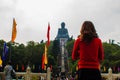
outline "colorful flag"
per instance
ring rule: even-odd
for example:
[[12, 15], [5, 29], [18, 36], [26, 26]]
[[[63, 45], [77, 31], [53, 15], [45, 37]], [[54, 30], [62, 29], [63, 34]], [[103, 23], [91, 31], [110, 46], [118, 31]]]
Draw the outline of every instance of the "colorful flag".
[[35, 65], [33, 63], [32, 70], [35, 70]]
[[16, 70], [18, 71], [18, 63], [16, 66]]
[[106, 67], [104, 65], [103, 70], [105, 73], [106, 71]]
[[48, 64], [47, 53], [47, 49], [50, 44], [50, 24], [48, 23], [47, 38], [47, 43], [45, 45], [45, 50], [42, 56], [42, 69], [46, 70], [44, 69], [46, 69], [46, 64]]
[[118, 67], [118, 72], [120, 72], [120, 67]]
[[24, 68], [25, 70], [23, 63], [22, 65], [22, 71], [24, 71]]
[[52, 65], [50, 65], [50, 69], [52, 72]]
[[113, 70], [114, 71], [116, 71], [116, 67], [114, 65]]
[[0, 57], [0, 67], [2, 67], [2, 63], [1, 56]]
[[45, 71], [47, 67], [45, 66], [47, 65], [44, 65], [44, 69]]
[[48, 22], [48, 26], [47, 35], [47, 40], [48, 38], [47, 42], [47, 46], [51, 45], [50, 44], [50, 24]]
[[8, 48], [6, 42], [4, 44], [3, 50], [2, 59], [3, 61], [7, 59], [6, 58], [8, 53]]
[[47, 54], [47, 48], [45, 44], [45, 50], [44, 54], [45, 54], [44, 64], [47, 64], [48, 63]]
[[76, 65], [76, 71], [78, 71], [78, 65]]
[[43, 52], [42, 59], [42, 70], [44, 70], [44, 64], [45, 54]]
[[12, 33], [11, 42], [14, 42], [15, 39], [17, 34], [16, 24], [17, 26], [15, 19], [13, 17], [13, 22]]

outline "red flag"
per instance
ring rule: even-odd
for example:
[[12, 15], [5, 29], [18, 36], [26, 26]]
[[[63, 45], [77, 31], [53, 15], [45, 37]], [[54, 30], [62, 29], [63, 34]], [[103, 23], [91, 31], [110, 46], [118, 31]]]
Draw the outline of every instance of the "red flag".
[[52, 72], [52, 65], [50, 65], [50, 69]]
[[44, 67], [46, 67], [44, 65], [44, 60], [45, 62], [44, 58], [45, 60], [45, 54], [43, 54], [42, 57], [42, 68], [44, 71]]
[[25, 70], [23, 63], [22, 65], [22, 71], [24, 71], [24, 68]]
[[48, 42], [47, 40], [47, 46], [51, 45], [50, 44], [50, 24], [48, 22], [48, 26], [47, 35]]

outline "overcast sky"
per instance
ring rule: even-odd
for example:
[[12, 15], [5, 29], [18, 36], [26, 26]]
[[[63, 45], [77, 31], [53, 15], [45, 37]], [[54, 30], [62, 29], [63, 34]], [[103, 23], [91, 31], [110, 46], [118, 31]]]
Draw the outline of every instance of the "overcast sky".
[[15, 42], [21, 43], [25, 43], [32, 40], [36, 42], [40, 42], [42, 40], [46, 41], [47, 39], [46, 35], [47, 33], [48, 22], [49, 22], [51, 27], [50, 34], [50, 39], [53, 40], [54, 40], [57, 34], [58, 30], [58, 28], [61, 28], [61, 22], [65, 22], [66, 26], [65, 26], [68, 30], [69, 31], [69, 35], [72, 36], [72, 34], [74, 38], [76, 38], [80, 31], [81, 26], [82, 24], [85, 20], [89, 20], [93, 22], [99, 36], [102, 40], [104, 42], [110, 40], [108, 39], [113, 39], [117, 42], [119, 42], [120, 40], [120, 0], [0, 0], [0, 39], [2, 39], [6, 41], [7, 42], [11, 40], [12, 22], [14, 17], [16, 19], [17, 25], [17, 36], [15, 40]]

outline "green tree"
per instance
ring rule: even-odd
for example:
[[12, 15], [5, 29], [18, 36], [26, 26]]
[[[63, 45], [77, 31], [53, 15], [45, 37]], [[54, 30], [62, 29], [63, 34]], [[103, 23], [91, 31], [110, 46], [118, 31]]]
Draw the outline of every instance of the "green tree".
[[120, 54], [120, 46], [116, 45], [118, 44], [113, 44], [103, 43], [104, 51], [105, 56], [104, 54], [105, 57], [104, 62], [101, 64], [107, 66], [108, 67], [112, 67], [120, 64], [118, 64], [120, 61], [119, 62], [120, 57], [118, 56], [120, 56], [119, 52]]
[[2, 56], [3, 48], [5, 40], [4, 42], [4, 40], [0, 40], [0, 56]]
[[59, 40], [55, 40], [53, 41], [52, 52], [54, 54], [52, 54], [54, 57], [55, 61], [57, 61], [57, 58], [60, 53], [60, 45]]
[[66, 47], [66, 48], [68, 52], [68, 57], [71, 57], [73, 48], [74, 42], [76, 40], [71, 40], [67, 42]]

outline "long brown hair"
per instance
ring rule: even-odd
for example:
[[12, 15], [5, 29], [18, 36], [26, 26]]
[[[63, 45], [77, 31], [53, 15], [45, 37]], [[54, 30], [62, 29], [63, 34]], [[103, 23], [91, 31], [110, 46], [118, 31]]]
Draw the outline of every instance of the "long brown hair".
[[94, 37], [98, 37], [97, 33], [96, 32], [95, 28], [92, 22], [90, 21], [85, 21], [82, 25], [80, 33], [81, 33], [81, 37], [80, 35], [82, 41], [83, 41], [87, 43], [91, 42]]

